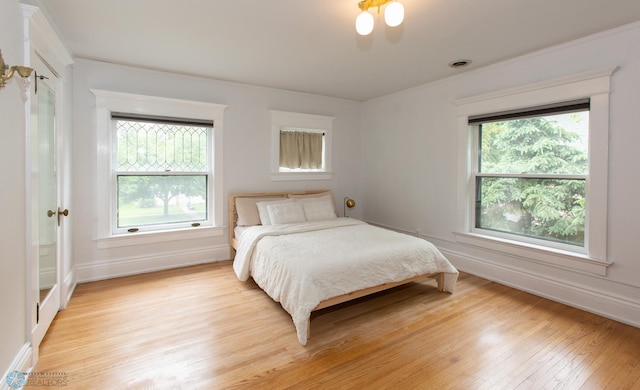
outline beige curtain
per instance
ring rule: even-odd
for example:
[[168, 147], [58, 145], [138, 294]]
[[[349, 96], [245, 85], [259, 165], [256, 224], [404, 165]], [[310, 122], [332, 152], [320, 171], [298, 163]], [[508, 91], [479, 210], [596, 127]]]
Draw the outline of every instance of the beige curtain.
[[316, 132], [290, 131], [280, 131], [280, 167], [289, 168], [316, 169], [322, 168], [322, 152], [323, 134]]

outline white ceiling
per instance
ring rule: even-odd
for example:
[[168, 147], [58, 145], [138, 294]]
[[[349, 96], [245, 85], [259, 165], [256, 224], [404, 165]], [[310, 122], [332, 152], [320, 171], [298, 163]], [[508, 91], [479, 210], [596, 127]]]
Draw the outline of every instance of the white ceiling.
[[[401, 0], [405, 9], [405, 23], [393, 29], [384, 25], [383, 15], [377, 17], [374, 32], [365, 38], [356, 34], [354, 24], [359, 11], [358, 0], [57, 0], [43, 2], [73, 57], [91, 59], [230, 81], [364, 101], [622, 25], [640, 20], [640, 0]], [[462, 69], [451, 69], [446, 64], [457, 59], [472, 59], [472, 65]]]

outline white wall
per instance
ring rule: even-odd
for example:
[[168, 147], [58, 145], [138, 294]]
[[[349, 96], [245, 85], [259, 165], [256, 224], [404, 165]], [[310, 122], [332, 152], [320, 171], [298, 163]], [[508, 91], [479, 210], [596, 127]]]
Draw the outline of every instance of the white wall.
[[[0, 226], [0, 307], [2, 311], [0, 318], [0, 379], [3, 384], [6, 372], [10, 367], [15, 368], [14, 361], [27, 342], [27, 297], [26, 220], [25, 160], [26, 156], [25, 141], [26, 132], [25, 121], [25, 90], [22, 80], [15, 76], [4, 88], [0, 89], [0, 164], [4, 171], [4, 176], [0, 183], [0, 208], [3, 222]], [[23, 45], [22, 14], [18, 0], [3, 1], [0, 16], [0, 49], [6, 62], [11, 65], [22, 65], [24, 57]]]
[[[640, 189], [636, 168], [640, 165], [640, 154], [635, 150], [640, 141], [636, 115], [640, 100], [640, 52], [634, 49], [640, 40], [640, 24], [631, 26], [474, 71], [361, 104], [357, 102], [230, 83], [77, 59], [72, 73], [64, 76], [73, 79], [73, 131], [66, 139], [73, 153], [65, 159], [72, 170], [64, 184], [72, 189], [69, 208], [73, 213], [73, 248], [65, 264], [65, 275], [72, 273], [74, 262], [81, 281], [175, 265], [175, 254], [184, 254], [188, 261], [199, 262], [226, 259], [227, 235], [209, 240], [191, 240], [123, 248], [97, 249], [95, 240], [97, 207], [96, 197], [96, 126], [91, 88], [225, 104], [224, 161], [224, 196], [236, 192], [326, 188], [334, 191], [338, 206], [347, 194], [359, 202], [349, 215], [412, 232], [418, 230], [442, 249], [459, 268], [640, 326], [640, 246], [637, 239], [640, 235], [640, 205], [634, 201]], [[457, 205], [457, 135], [454, 100], [612, 65], [621, 67], [612, 77], [609, 183], [609, 258], [613, 263], [606, 277], [580, 274], [466, 246], [455, 241]], [[0, 225], [0, 304], [3, 314], [0, 321], [0, 374], [6, 373], [23, 355], [27, 342], [26, 255], [25, 124], [22, 91], [15, 79], [0, 91], [0, 159], [6, 171], [0, 186], [0, 200], [5, 224]], [[269, 109], [334, 116], [333, 177], [332, 181], [271, 182], [269, 168], [270, 138]], [[0, 47], [7, 62], [19, 63], [23, 56], [22, 21], [19, 0], [5, 0], [0, 15]], [[65, 100], [71, 99], [71, 91], [65, 91]]]
[[[228, 259], [228, 232], [224, 236], [204, 239], [181, 240], [150, 245], [143, 245], [104, 249], [98, 249], [95, 243], [97, 210], [96, 197], [97, 181], [103, 179], [96, 176], [96, 148], [95, 97], [89, 89], [95, 89], [215, 103], [227, 105], [224, 115], [224, 221], [228, 224], [227, 198], [230, 193], [312, 189], [329, 189], [333, 191], [338, 207], [346, 195], [359, 199], [362, 186], [361, 176], [360, 103], [345, 100], [219, 81], [78, 59], [74, 64], [74, 114], [73, 147], [74, 251], [78, 282], [187, 264]], [[336, 117], [333, 129], [333, 179], [329, 181], [271, 182], [270, 157], [271, 134], [269, 110], [279, 110]], [[350, 215], [356, 217], [361, 208], [350, 210]]]
[[[367, 102], [363, 106], [362, 134], [364, 162], [363, 219], [415, 233], [419, 231], [443, 250], [460, 269], [636, 325], [640, 326], [640, 224], [640, 204], [636, 201], [640, 188], [638, 177], [640, 136], [637, 114], [640, 103], [640, 52], [634, 49], [640, 41], [640, 22], [539, 52]], [[499, 253], [492, 253], [455, 242], [457, 208], [457, 121], [454, 100], [556, 78], [613, 65], [621, 67], [612, 75], [610, 122], [608, 209], [608, 259], [613, 262], [605, 277], [583, 274], [538, 264]]]

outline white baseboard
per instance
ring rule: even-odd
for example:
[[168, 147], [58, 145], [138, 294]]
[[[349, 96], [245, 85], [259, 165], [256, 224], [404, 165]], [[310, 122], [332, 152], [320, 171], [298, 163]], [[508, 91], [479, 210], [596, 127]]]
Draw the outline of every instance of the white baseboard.
[[632, 293], [628, 296], [624, 296], [583, 284], [554, 278], [547, 275], [542, 275], [530, 270], [526, 270], [507, 266], [503, 264], [476, 257], [450, 249], [444, 247], [451, 243], [448, 239], [434, 237], [380, 224], [369, 222], [374, 225], [411, 235], [416, 235], [435, 244], [442, 253], [461, 271], [520, 290], [558, 302], [636, 327], [640, 328], [640, 301]]
[[93, 281], [162, 270], [225, 260], [229, 259], [229, 245], [220, 245], [210, 247], [184, 251], [170, 252], [133, 257], [113, 259], [101, 262], [76, 264], [75, 273], [77, 283]]
[[39, 285], [41, 289], [52, 288], [56, 283], [56, 267], [39, 268]]
[[7, 377], [10, 373], [15, 371], [23, 373], [29, 371], [32, 365], [32, 358], [33, 354], [32, 347], [30, 343], [25, 343], [16, 356], [13, 361], [4, 374], [1, 379], [0, 386], [0, 390], [15, 390], [9, 386], [7, 382]]
[[460, 270], [504, 285], [555, 301], [623, 323], [640, 328], [640, 303], [627, 298], [613, 294], [607, 291], [595, 289], [591, 287], [554, 279], [527, 271], [509, 268], [499, 264], [476, 258], [457, 252], [440, 248], [441, 252]]
[[62, 286], [61, 295], [60, 309], [65, 309], [69, 302], [71, 298], [77, 284], [76, 276], [76, 272], [75, 267], [64, 279]]

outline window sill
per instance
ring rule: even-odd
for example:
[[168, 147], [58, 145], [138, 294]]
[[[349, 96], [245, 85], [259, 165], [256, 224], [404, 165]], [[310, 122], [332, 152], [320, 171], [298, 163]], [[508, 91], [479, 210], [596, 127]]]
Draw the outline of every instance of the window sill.
[[287, 181], [318, 180], [331, 180], [332, 178], [333, 172], [273, 172], [271, 175], [271, 181]]
[[455, 234], [457, 242], [474, 246], [514, 256], [520, 259], [554, 267], [574, 271], [602, 276], [606, 276], [607, 270], [611, 263], [590, 258], [587, 255], [525, 243], [477, 234], [456, 232]]
[[134, 233], [108, 236], [109, 237], [99, 238], [95, 240], [98, 249], [104, 249], [129, 246], [151, 244], [172, 241], [178, 241], [223, 236], [226, 227], [199, 227], [197, 228], [192, 228]]

